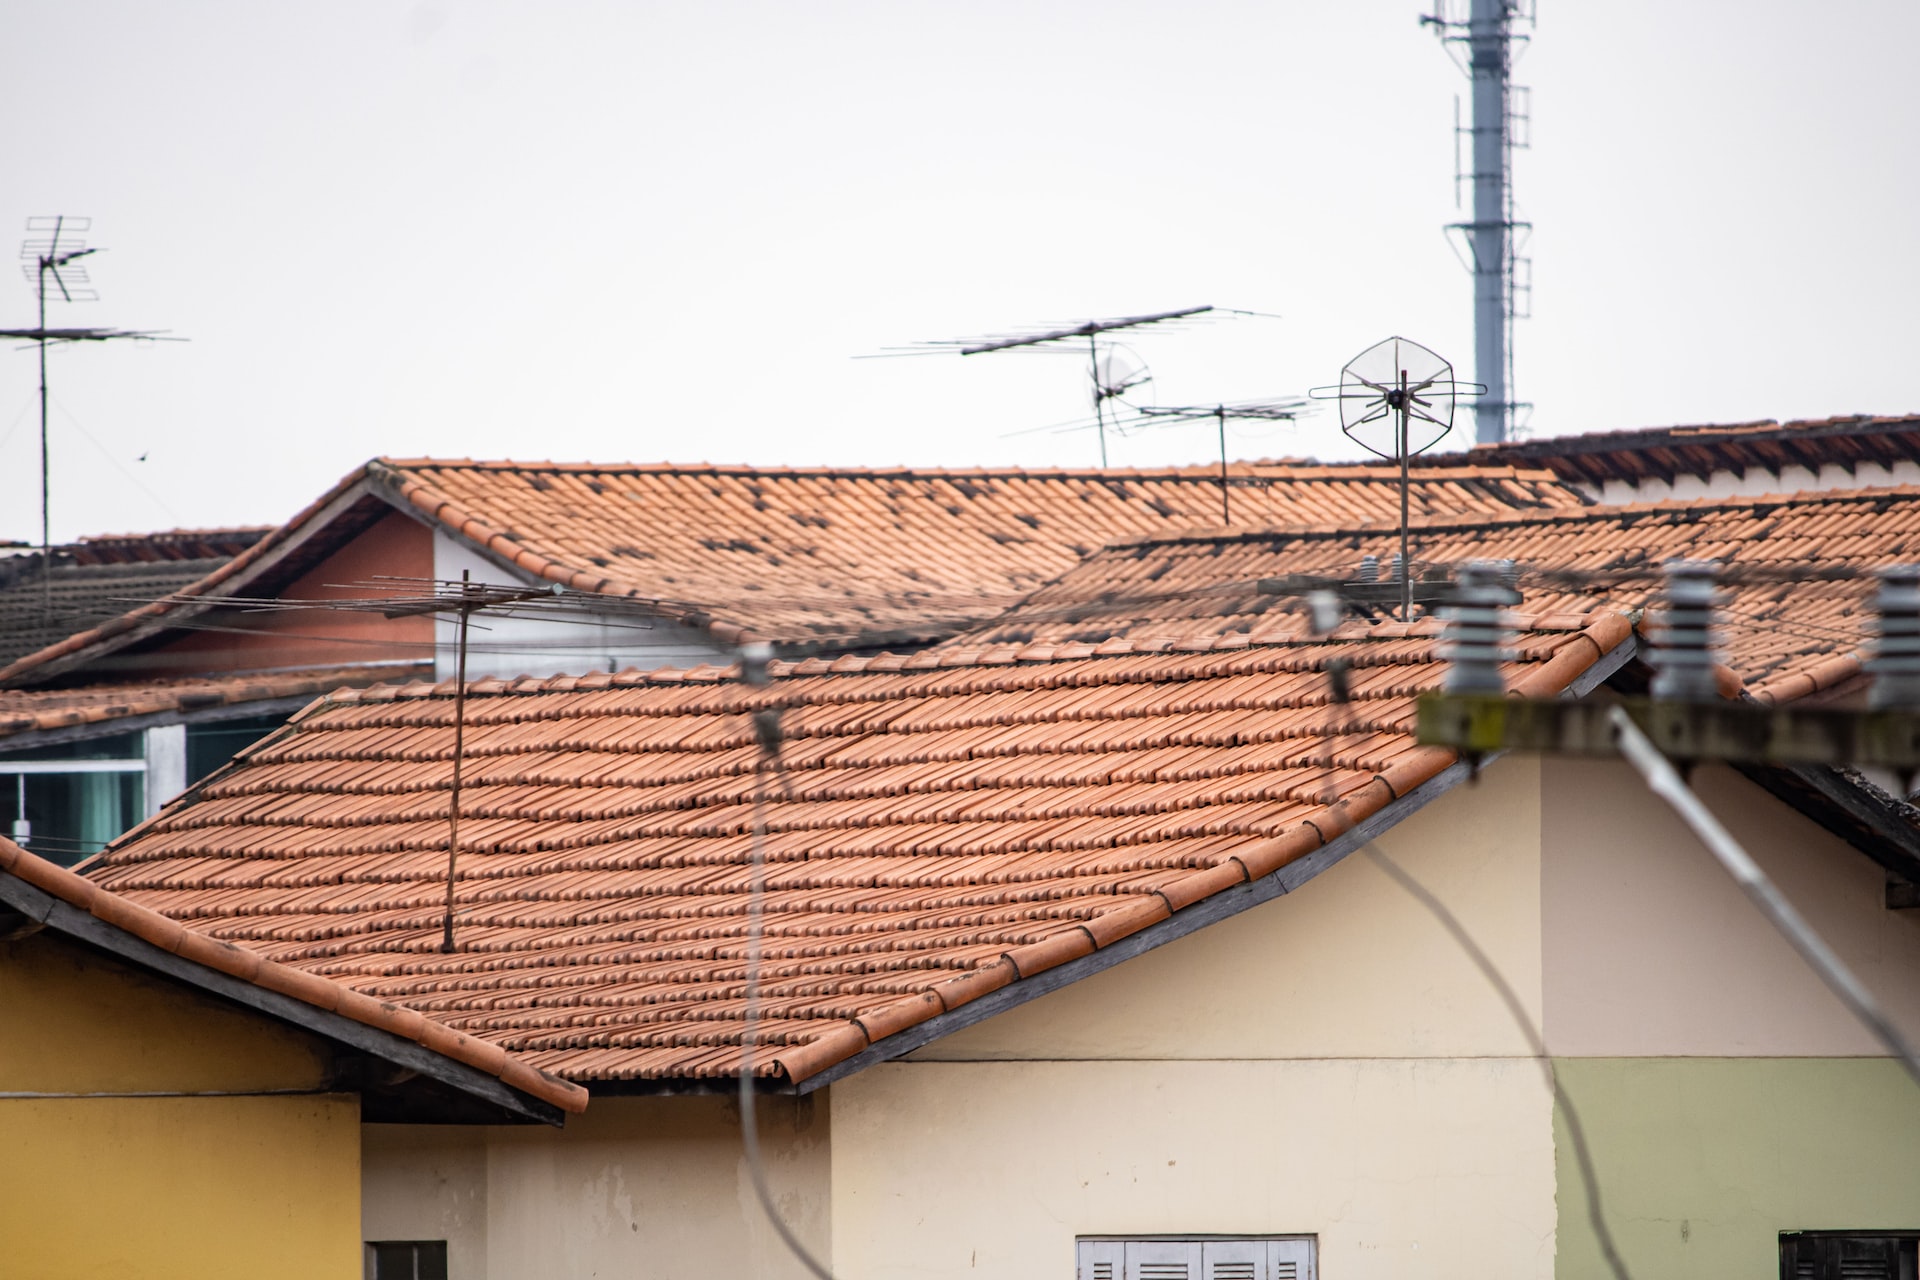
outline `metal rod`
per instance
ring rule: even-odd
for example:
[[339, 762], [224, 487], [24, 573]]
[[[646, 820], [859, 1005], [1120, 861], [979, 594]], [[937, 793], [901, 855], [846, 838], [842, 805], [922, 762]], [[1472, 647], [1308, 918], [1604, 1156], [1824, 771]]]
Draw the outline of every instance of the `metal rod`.
[[[462, 777], [467, 646], [468, 626], [472, 608], [463, 608], [459, 613], [455, 707], [455, 735], [449, 818], [449, 838], [445, 913], [442, 952], [451, 953], [455, 950], [454, 932], [455, 890], [459, 837], [460, 797]], [[462, 591], [464, 596], [469, 588], [470, 570], [462, 570]]]
[[1642, 775], [1650, 789], [1676, 811], [1752, 902], [1844, 1004], [1903, 1065], [1915, 1082], [1920, 1084], [1920, 1057], [1874, 998], [1690, 788], [1674, 768], [1624, 711], [1615, 706], [1609, 713], [1623, 757]]
[[1227, 456], [1225, 434], [1226, 409], [1223, 404], [1216, 407], [1215, 415], [1217, 422], [1220, 453], [1220, 478], [1223, 524], [1231, 525]]
[[50, 491], [46, 311], [46, 277], [53, 253], [57, 252], [61, 218], [56, 218], [54, 236], [49, 251], [38, 256], [37, 284], [39, 337], [38, 342], [40, 434], [40, 465], [42, 544], [43, 623], [51, 619]]
[[1398, 447], [1400, 470], [1400, 538], [1402, 593], [1402, 622], [1411, 622], [1412, 599], [1409, 521], [1409, 463], [1408, 450], [1409, 438], [1408, 425], [1407, 372], [1403, 368], [1399, 373]]
[[1090, 371], [1099, 441], [1101, 468], [1106, 469], [1108, 465], [1108, 456], [1104, 425], [1104, 396], [1098, 368], [1097, 340], [1094, 334], [1089, 333]]

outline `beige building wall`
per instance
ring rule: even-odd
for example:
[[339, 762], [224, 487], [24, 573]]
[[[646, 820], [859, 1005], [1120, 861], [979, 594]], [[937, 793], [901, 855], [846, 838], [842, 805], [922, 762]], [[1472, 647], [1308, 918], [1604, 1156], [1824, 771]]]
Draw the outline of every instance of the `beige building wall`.
[[[1558, 759], [1544, 761], [1541, 878], [1547, 1042], [1555, 1056], [1596, 1057], [1880, 1055], [1883, 1051], [1769, 925], [1668, 807], [1652, 798], [1637, 774], [1622, 762]], [[1702, 767], [1691, 780], [1701, 796], [1821, 934], [1912, 1034], [1920, 1038], [1920, 912], [1885, 909], [1885, 873], [1863, 855], [1728, 768]]]
[[[744, 1159], [737, 1108], [731, 1097], [596, 1099], [562, 1131], [536, 1126], [459, 1131], [433, 1126], [367, 1125], [363, 1142], [363, 1235], [368, 1240], [446, 1239], [455, 1280], [514, 1280], [534, 1276], [675, 1280], [712, 1275], [797, 1280], [807, 1273], [786, 1253], [758, 1208]], [[760, 1129], [773, 1194], [787, 1222], [821, 1257], [829, 1253], [827, 1100], [763, 1099]]]
[[[1284, 897], [934, 1044], [909, 1060], [875, 1067], [835, 1085], [832, 1207], [836, 1270], [859, 1280], [986, 1274], [1017, 1280], [1070, 1280], [1077, 1234], [1315, 1233], [1324, 1275], [1342, 1280], [1411, 1275], [1551, 1276], [1556, 1248], [1551, 1102], [1524, 1041], [1484, 979], [1428, 914], [1359, 854]], [[1510, 757], [1390, 832], [1380, 845], [1439, 894], [1484, 944], [1536, 1014], [1540, 1003], [1539, 764]]]

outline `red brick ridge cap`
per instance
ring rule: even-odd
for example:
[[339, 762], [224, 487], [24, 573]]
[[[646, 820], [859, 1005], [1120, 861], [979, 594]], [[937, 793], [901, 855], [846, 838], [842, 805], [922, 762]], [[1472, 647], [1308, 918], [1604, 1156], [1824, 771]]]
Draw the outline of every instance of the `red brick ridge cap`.
[[[1363, 786], [1276, 837], [1269, 838], [1138, 896], [1132, 901], [1005, 952], [993, 960], [854, 1017], [807, 1042], [771, 1055], [771, 1060], [795, 1084], [853, 1056], [887, 1038], [1012, 984], [1080, 958], [1169, 919], [1179, 911], [1241, 884], [1255, 881], [1321, 848], [1362, 821], [1402, 799], [1458, 761], [1458, 753], [1447, 747], [1425, 746], [1409, 751]], [[1609, 613], [1567, 639], [1550, 658], [1532, 668], [1507, 691], [1512, 697], [1549, 697], [1564, 691], [1574, 680], [1633, 633], [1633, 622], [1625, 614]]]
[[495, 1044], [473, 1038], [404, 1006], [374, 999], [325, 978], [292, 968], [188, 928], [167, 917], [121, 897], [0, 837], [0, 869], [124, 932], [194, 963], [421, 1045], [431, 1051], [497, 1079], [509, 1087], [577, 1115], [585, 1109], [589, 1097], [585, 1088], [529, 1065]]

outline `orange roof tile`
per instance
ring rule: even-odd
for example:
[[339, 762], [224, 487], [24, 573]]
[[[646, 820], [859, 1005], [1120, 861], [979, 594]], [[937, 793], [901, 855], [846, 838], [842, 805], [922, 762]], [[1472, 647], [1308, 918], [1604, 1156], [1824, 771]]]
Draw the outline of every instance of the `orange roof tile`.
[[[1513, 558], [1528, 572], [1521, 583], [1529, 616], [1638, 608], [1657, 603], [1660, 564], [1672, 556], [1715, 560], [1738, 569], [1778, 572], [1857, 569], [1920, 561], [1920, 488], [1895, 487], [1482, 516], [1418, 520], [1413, 537], [1415, 563], [1454, 564], [1480, 558]], [[1148, 538], [1099, 551], [999, 618], [945, 643], [960, 649], [989, 645], [1245, 635], [1268, 638], [1298, 633], [1304, 625], [1296, 599], [1258, 593], [1260, 578], [1300, 574], [1354, 575], [1365, 553], [1387, 564], [1399, 548], [1396, 530], [1375, 525]], [[1749, 582], [1728, 587], [1727, 662], [1757, 697], [1797, 696], [1809, 671], [1834, 663], [1858, 665], [1853, 653], [1867, 644], [1864, 603], [1870, 580]], [[1617, 585], [1569, 586], [1532, 571], [1551, 568], [1600, 572], [1644, 570], [1646, 575]]]
[[[1114, 537], [1218, 525], [1221, 495], [1216, 468], [1069, 470], [772, 469], [717, 466], [615, 466], [420, 460], [374, 463], [392, 489], [415, 509], [529, 572], [584, 590], [660, 599], [709, 616], [719, 638], [871, 644], [924, 641], [998, 610]], [[1254, 525], [1383, 517], [1399, 508], [1394, 468], [1238, 463], [1230, 476], [1234, 520]], [[1543, 473], [1469, 466], [1423, 471], [1412, 490], [1415, 511], [1485, 512], [1580, 505], [1584, 500]]]
[[490, 1075], [516, 1090], [576, 1114], [585, 1108], [588, 1096], [580, 1087], [501, 1053], [498, 1047], [475, 1039], [399, 1005], [365, 997], [343, 986], [262, 958], [257, 953], [227, 944], [125, 899], [0, 837], [0, 871], [151, 945], [191, 963], [233, 977], [371, 1027], [411, 1040], [441, 1055]]
[[[1013, 647], [778, 664], [771, 688], [747, 688], [721, 668], [473, 684], [468, 691], [457, 953], [440, 952], [452, 743], [452, 689], [422, 685], [348, 691], [313, 706], [291, 728], [86, 865], [94, 882], [223, 940], [378, 998], [397, 999], [575, 1080], [719, 1078], [737, 1069], [742, 1051], [756, 749], [751, 710], [784, 706], [783, 770], [768, 804], [762, 1075], [799, 1082], [892, 1034], [1124, 938], [1305, 855], [1445, 770], [1453, 753], [1413, 743], [1414, 696], [1440, 680], [1436, 624], [1353, 624], [1320, 641]], [[1531, 632], [1518, 643], [1516, 688], [1543, 696], [1560, 690], [1629, 634], [1626, 618], [1607, 615], [1581, 631]], [[1332, 705], [1323, 667], [1336, 656], [1352, 663], [1353, 703]]]
[[346, 686], [425, 674], [411, 665], [396, 669], [390, 664], [324, 669], [95, 684], [66, 689], [0, 690], [0, 744], [8, 737], [82, 725], [99, 724], [136, 717], [297, 698], [305, 699]]
[[[644, 599], [727, 644], [748, 637], [849, 647], [920, 644], [990, 617], [1115, 537], [1213, 526], [1221, 513], [1216, 469], [1066, 471], [752, 468], [699, 465], [608, 465], [380, 459], [350, 475], [284, 526], [179, 594], [216, 596], [251, 581], [327, 521], [364, 515], [367, 495], [377, 495], [526, 573], [580, 590]], [[1399, 507], [1392, 468], [1236, 463], [1231, 474], [1233, 519], [1254, 524], [1382, 518]], [[1414, 511], [1482, 512], [1580, 505], [1585, 499], [1544, 471], [1468, 466], [1422, 471], [1413, 488]], [[40, 680], [153, 633], [196, 607], [164, 602], [140, 607], [0, 667], [0, 685]]]

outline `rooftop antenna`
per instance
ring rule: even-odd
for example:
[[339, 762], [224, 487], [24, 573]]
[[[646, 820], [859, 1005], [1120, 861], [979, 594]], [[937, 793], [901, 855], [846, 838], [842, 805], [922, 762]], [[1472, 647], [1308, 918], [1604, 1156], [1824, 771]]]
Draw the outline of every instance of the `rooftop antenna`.
[[101, 328], [48, 329], [46, 321], [49, 280], [64, 302], [97, 301], [85, 266], [78, 261], [101, 250], [88, 246], [78, 234], [90, 230], [91, 218], [56, 215], [28, 218], [25, 229], [40, 236], [23, 241], [21, 252], [23, 274], [37, 287], [38, 325], [31, 329], [0, 329], [0, 337], [33, 340], [38, 348], [39, 380], [43, 617], [51, 617], [50, 468], [49, 455], [47, 349], [49, 342], [106, 341], [120, 339], [157, 340], [158, 333]]
[[913, 355], [957, 350], [963, 356], [1016, 349], [1039, 348], [1059, 349], [1058, 345], [1085, 338], [1102, 466], [1107, 467], [1107, 402], [1150, 380], [1144, 365], [1132, 356], [1137, 372], [1125, 372], [1125, 348], [1108, 343], [1104, 368], [1100, 334], [1150, 325], [1170, 326], [1205, 314], [1250, 315], [1263, 314], [1203, 306], [1158, 313], [1081, 321], [1064, 327], [918, 343], [908, 348], [885, 351], [882, 355]]
[[1174, 421], [1192, 421], [1213, 418], [1217, 425], [1222, 523], [1231, 525], [1226, 428], [1227, 420], [1293, 421], [1310, 410], [1306, 401], [1298, 399], [1272, 399], [1205, 406], [1135, 406], [1135, 412], [1143, 417]]
[[1456, 395], [1486, 393], [1486, 386], [1456, 382], [1450, 362], [1420, 344], [1395, 336], [1369, 347], [1343, 367], [1339, 385], [1312, 389], [1312, 398], [1338, 400], [1343, 433], [1377, 456], [1399, 463], [1400, 503], [1400, 550], [1396, 575], [1401, 587], [1401, 620], [1412, 621], [1412, 561], [1410, 553], [1409, 458], [1438, 444], [1451, 431]]
[[[1472, 183], [1472, 220], [1448, 225], [1449, 233], [1458, 232], [1469, 250], [1463, 260], [1474, 280], [1475, 362], [1477, 377], [1489, 391], [1475, 406], [1477, 443], [1501, 443], [1513, 437], [1516, 410], [1532, 407], [1513, 400], [1512, 322], [1528, 316], [1531, 290], [1531, 260], [1518, 254], [1519, 245], [1532, 225], [1516, 218], [1511, 174], [1513, 151], [1529, 147], [1530, 91], [1510, 83], [1514, 44], [1531, 38], [1514, 27], [1534, 23], [1534, 0], [1435, 0], [1435, 11], [1420, 18], [1422, 25], [1432, 26], [1457, 64], [1461, 45], [1472, 90], [1471, 125], [1461, 128], [1458, 103], [1455, 99], [1455, 200], [1459, 208], [1461, 184]], [[1462, 170], [1459, 142], [1463, 135], [1470, 139], [1471, 169]]]

